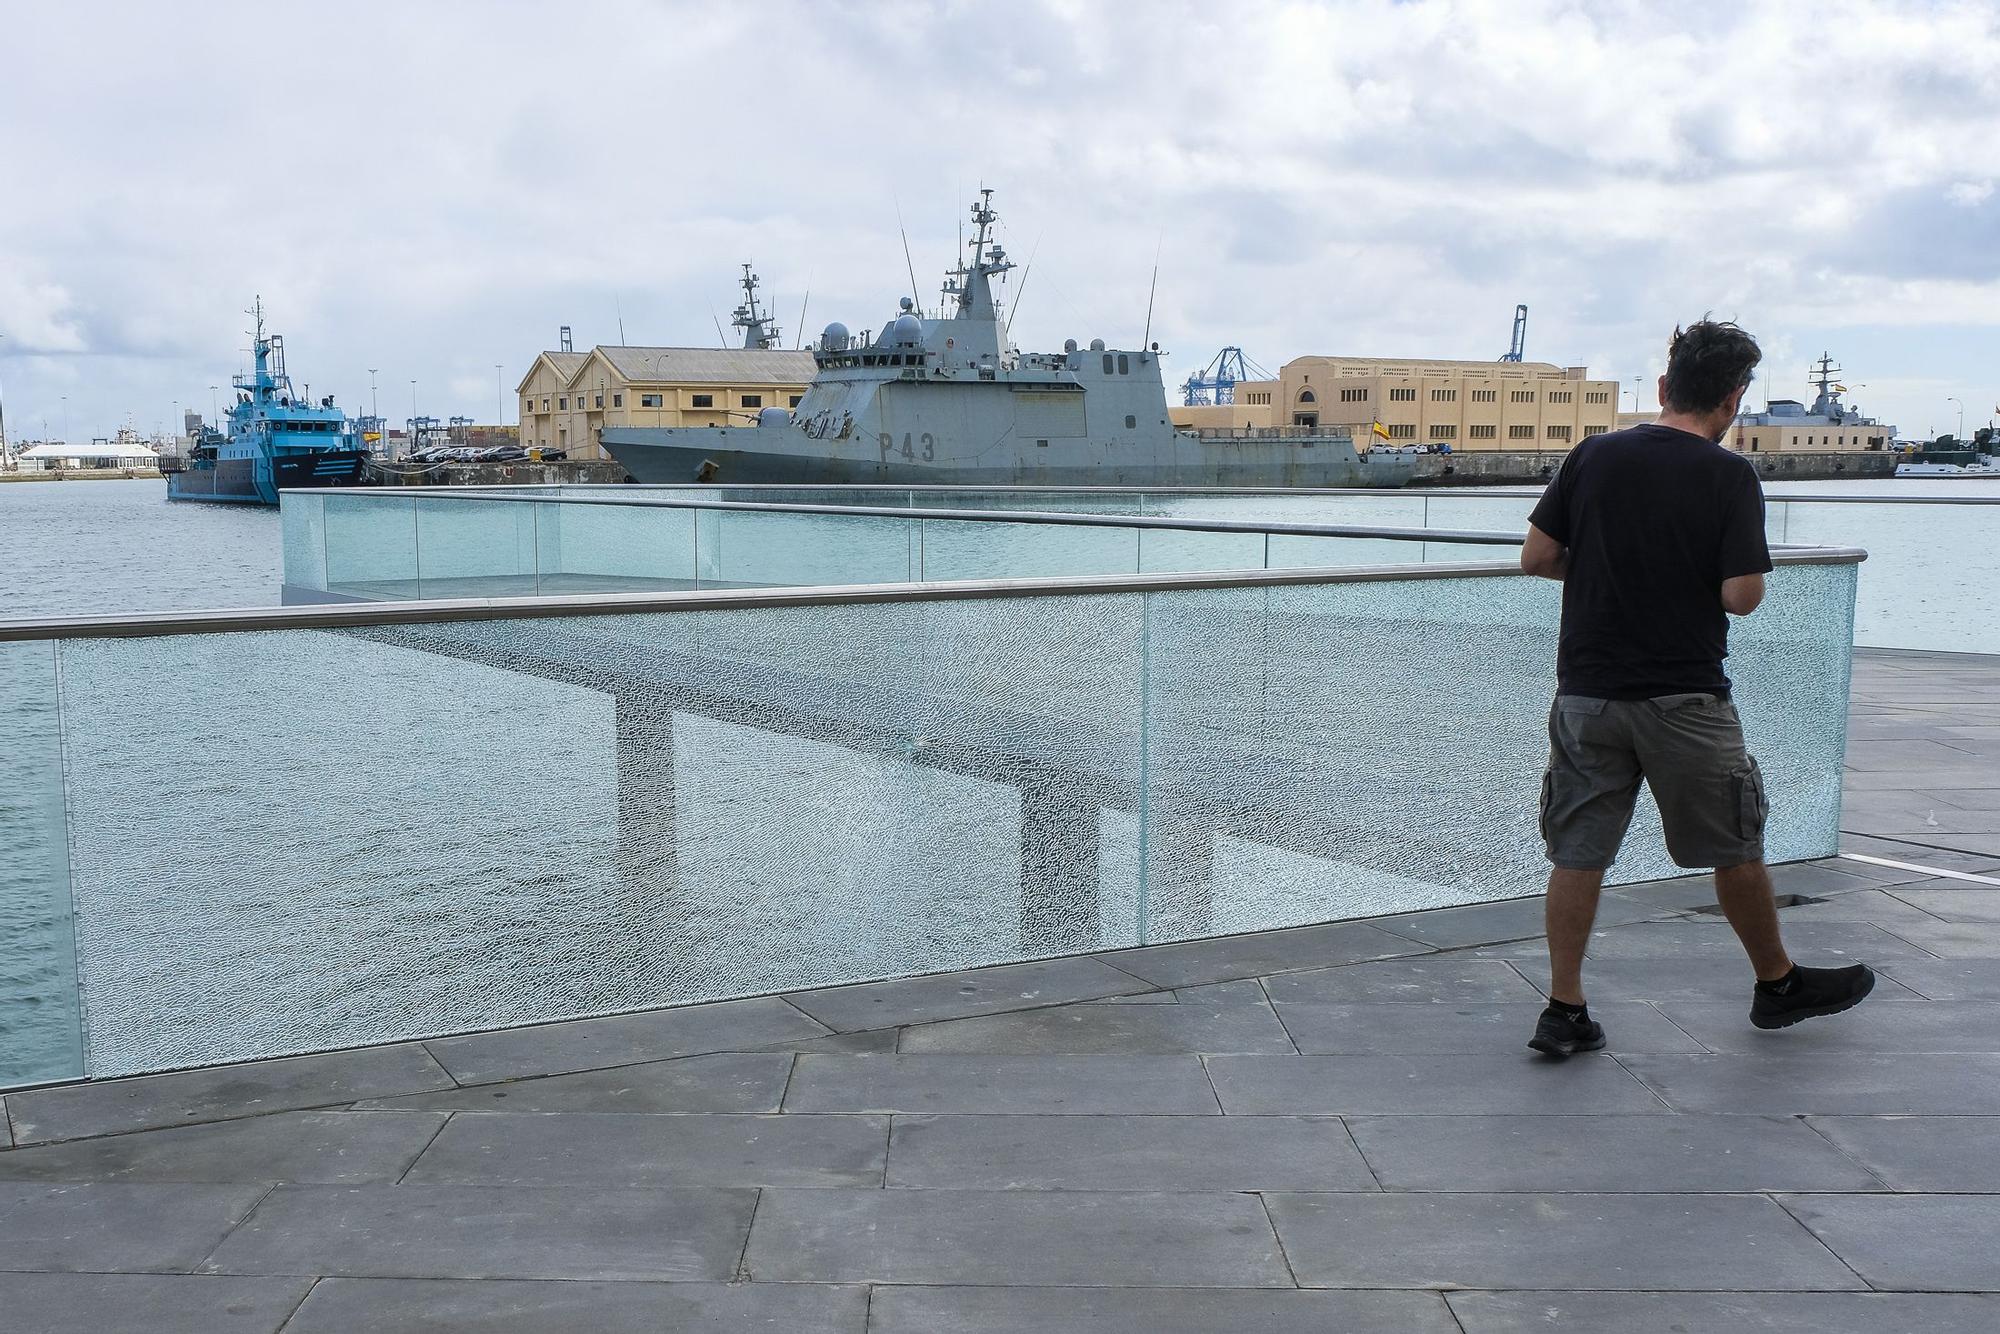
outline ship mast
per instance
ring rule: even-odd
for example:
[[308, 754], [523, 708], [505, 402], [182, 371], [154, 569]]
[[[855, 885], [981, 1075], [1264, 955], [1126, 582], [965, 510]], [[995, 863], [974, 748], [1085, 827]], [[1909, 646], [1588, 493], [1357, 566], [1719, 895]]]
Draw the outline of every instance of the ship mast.
[[782, 347], [781, 332], [771, 321], [772, 317], [760, 309], [756, 293], [760, 281], [749, 263], [744, 263], [742, 277], [738, 280], [745, 294], [744, 302], [733, 312], [732, 325], [745, 330], [743, 349], [766, 350]]
[[1823, 351], [1822, 358], [1814, 364], [1813, 374], [1809, 376], [1809, 382], [1817, 386], [1818, 393], [1811, 410], [1813, 414], [1838, 418], [1841, 410], [1838, 401], [1839, 388], [1835, 379], [1842, 373], [1842, 369], [1832, 364], [1829, 353]]
[[970, 217], [978, 229], [969, 247], [971, 263], [960, 262], [944, 286], [945, 296], [957, 298], [957, 318], [999, 321], [999, 310], [992, 291], [991, 279], [1015, 267], [998, 243], [991, 241], [991, 229], [998, 216], [991, 206], [992, 188], [981, 187], [979, 199], [970, 206]]

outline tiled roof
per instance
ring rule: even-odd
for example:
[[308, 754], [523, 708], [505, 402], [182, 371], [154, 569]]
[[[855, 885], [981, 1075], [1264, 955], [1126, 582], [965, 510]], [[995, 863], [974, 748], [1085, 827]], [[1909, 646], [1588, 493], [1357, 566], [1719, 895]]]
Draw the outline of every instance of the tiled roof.
[[650, 382], [803, 385], [809, 383], [817, 370], [811, 353], [802, 351], [606, 345], [596, 349], [622, 375], [634, 382]]

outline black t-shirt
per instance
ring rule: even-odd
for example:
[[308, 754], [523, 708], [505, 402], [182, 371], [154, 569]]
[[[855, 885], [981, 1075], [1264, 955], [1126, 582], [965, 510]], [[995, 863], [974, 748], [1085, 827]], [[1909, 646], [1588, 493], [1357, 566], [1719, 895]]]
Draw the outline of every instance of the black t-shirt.
[[1560, 692], [1609, 699], [1634, 699], [1693, 692], [1726, 693], [1727, 616], [1719, 599], [1723, 580], [1773, 569], [1765, 539], [1763, 494], [1754, 468], [1745, 458], [1694, 434], [1654, 423], [1584, 439], [1570, 452], [1529, 518], [1533, 526], [1568, 549], [1558, 660]]

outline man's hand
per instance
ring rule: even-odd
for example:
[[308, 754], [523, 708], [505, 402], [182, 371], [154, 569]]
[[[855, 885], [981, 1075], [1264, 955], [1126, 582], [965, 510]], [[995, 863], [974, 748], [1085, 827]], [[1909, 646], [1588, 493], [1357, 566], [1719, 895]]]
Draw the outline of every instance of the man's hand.
[[1561, 581], [1566, 578], [1568, 549], [1530, 523], [1520, 557], [1521, 568], [1526, 574]]
[[1726, 612], [1740, 617], [1749, 615], [1759, 607], [1765, 595], [1765, 583], [1763, 574], [1749, 574], [1724, 579], [1721, 588], [1721, 602]]

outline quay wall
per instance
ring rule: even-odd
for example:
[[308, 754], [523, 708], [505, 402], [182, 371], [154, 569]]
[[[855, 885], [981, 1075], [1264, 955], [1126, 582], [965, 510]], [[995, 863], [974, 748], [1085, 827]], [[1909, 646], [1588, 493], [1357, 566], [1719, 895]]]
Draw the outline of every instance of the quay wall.
[[0, 483], [13, 483], [93, 480], [160, 479], [162, 475], [157, 469], [70, 469], [42, 470], [0, 471]]
[[541, 463], [533, 462], [444, 464], [402, 469], [394, 472], [376, 471], [369, 476], [372, 483], [388, 486], [469, 486], [577, 484], [599, 485], [623, 483], [629, 479], [624, 466], [612, 460], [580, 460]]
[[[1432, 456], [1422, 461], [1416, 485], [1441, 487], [1541, 483], [1551, 477], [1567, 451], [1501, 452], [1461, 452], [1446, 456]], [[1843, 452], [1746, 454], [1765, 480], [1801, 481], [1893, 476], [1899, 456], [1889, 452]]]

